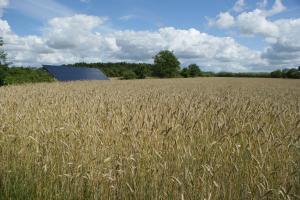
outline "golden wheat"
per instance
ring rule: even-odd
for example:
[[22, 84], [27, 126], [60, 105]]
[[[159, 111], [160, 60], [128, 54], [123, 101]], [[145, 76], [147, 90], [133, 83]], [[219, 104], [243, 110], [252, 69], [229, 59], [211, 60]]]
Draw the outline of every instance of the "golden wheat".
[[0, 199], [300, 199], [300, 82], [295, 80], [206, 78], [190, 79], [146, 80], [124, 81], [57, 83], [6, 87], [0, 88]]

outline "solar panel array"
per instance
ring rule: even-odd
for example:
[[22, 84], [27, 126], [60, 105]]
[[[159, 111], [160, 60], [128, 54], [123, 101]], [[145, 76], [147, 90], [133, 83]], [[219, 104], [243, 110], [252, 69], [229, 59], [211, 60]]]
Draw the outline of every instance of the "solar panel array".
[[56, 79], [60, 81], [69, 81], [88, 80], [109, 80], [106, 75], [103, 74], [99, 69], [93, 68], [76, 67], [62, 66], [43, 65], [44, 69], [45, 69]]

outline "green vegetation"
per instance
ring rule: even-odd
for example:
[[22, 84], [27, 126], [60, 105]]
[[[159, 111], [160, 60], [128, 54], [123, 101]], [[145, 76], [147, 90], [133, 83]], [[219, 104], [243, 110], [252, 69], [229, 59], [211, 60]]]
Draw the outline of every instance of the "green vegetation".
[[2, 37], [0, 37], [0, 65], [2, 66], [3, 65], [7, 65], [7, 55], [3, 49], [2, 48], [4, 44]]
[[0, 36], [0, 86], [4, 85], [5, 83], [4, 79], [6, 76], [8, 68], [7, 65], [6, 59], [7, 55], [6, 54], [2, 48], [4, 43], [2, 38]]
[[134, 69], [134, 73], [135, 73], [137, 78], [139, 79], [143, 79], [146, 78], [146, 77], [151, 75], [151, 68], [147, 67], [147, 65], [145, 64], [143, 64], [138, 66]]
[[282, 70], [276, 70], [272, 72], [271, 71], [270, 76], [273, 78], [281, 78], [282, 76]]
[[241, 73], [225, 72], [218, 72], [220, 73], [215, 73], [214, 76], [219, 77], [241, 77], [258, 78], [270, 78], [270, 73], [266, 72], [256, 72], [250, 73], [252, 72]]
[[8, 67], [0, 64], [0, 86], [6, 85], [5, 84], [5, 78], [7, 75]]
[[99, 69], [105, 74], [109, 77], [123, 77], [130, 71], [134, 72], [137, 76], [137, 78], [142, 78], [152, 76], [152, 64], [140, 63], [128, 63], [124, 62], [112, 63], [84, 63], [80, 62], [82, 63], [69, 64], [68, 66], [78, 67], [82, 67], [97, 68]]
[[180, 63], [177, 58], [174, 54], [173, 52], [166, 50], [158, 53], [154, 58], [153, 72], [153, 76], [163, 78], [172, 78], [178, 76], [180, 69]]
[[54, 81], [54, 78], [47, 72], [43, 69], [42, 68], [16, 67], [9, 67], [4, 65], [0, 65], [0, 86], [7, 85], [17, 84], [30, 83], [45, 82], [49, 82]]
[[299, 69], [294, 68], [290, 69], [276, 70], [270, 73], [270, 76], [273, 78], [284, 78], [299, 79], [300, 77], [300, 67], [297, 68]]
[[44, 69], [40, 68], [32, 68], [14, 67], [10, 67], [9, 69], [8, 67], [4, 78], [3, 79], [4, 84], [6, 85], [17, 84], [30, 83], [45, 82], [49, 82], [54, 81], [53, 77], [46, 71]]
[[201, 72], [202, 73], [198, 65], [194, 64], [190, 64], [188, 68], [190, 77], [196, 77], [201, 76]]
[[189, 72], [187, 68], [183, 68], [180, 73], [181, 76], [185, 78], [188, 78], [189, 76]]
[[136, 79], [137, 77], [136, 73], [133, 71], [126, 71], [121, 79], [126, 80], [132, 79]]
[[183, 68], [180, 73], [181, 76], [185, 78], [191, 77], [195, 77], [204, 76], [203, 72], [201, 70], [198, 65], [194, 64], [192, 64], [187, 67], [189, 68]]

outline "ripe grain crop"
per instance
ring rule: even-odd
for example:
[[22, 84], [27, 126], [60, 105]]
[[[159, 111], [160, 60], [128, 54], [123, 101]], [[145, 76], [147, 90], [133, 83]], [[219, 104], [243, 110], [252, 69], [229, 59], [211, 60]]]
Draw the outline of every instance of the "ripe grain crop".
[[296, 80], [266, 79], [196, 78], [192, 79], [144, 80], [91, 82], [49, 83], [4, 87], [0, 88], [0, 199], [224, 199], [300, 199], [300, 81]]

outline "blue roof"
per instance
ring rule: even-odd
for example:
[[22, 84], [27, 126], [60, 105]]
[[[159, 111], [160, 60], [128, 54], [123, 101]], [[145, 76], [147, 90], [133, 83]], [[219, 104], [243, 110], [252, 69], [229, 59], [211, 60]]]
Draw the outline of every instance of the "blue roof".
[[93, 68], [77, 67], [61, 66], [43, 65], [44, 69], [46, 69], [50, 74], [54, 76], [54, 78], [60, 81], [69, 81], [88, 80], [109, 80], [106, 75], [103, 74], [100, 69]]

